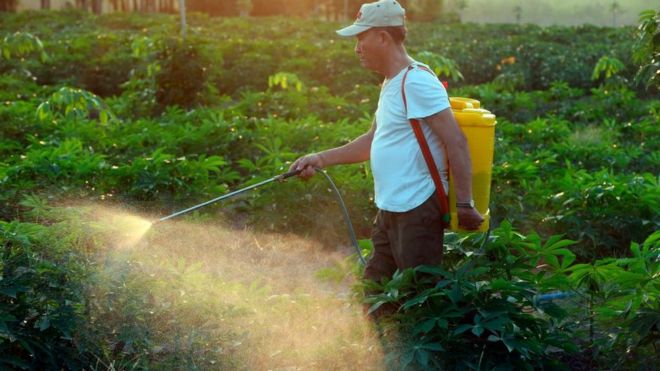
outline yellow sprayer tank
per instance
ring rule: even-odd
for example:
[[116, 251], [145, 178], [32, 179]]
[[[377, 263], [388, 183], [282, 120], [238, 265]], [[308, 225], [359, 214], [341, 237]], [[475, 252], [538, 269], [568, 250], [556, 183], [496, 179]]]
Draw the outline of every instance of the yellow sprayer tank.
[[[460, 128], [466, 137], [468, 142], [472, 166], [472, 191], [476, 209], [483, 215], [485, 220], [478, 231], [485, 232], [489, 229], [490, 213], [489, 204], [494, 148], [496, 117], [487, 110], [480, 108], [480, 102], [474, 99], [458, 97], [451, 97], [450, 101], [452, 110]], [[449, 203], [451, 216], [450, 230], [460, 231], [456, 210], [456, 195], [454, 189], [453, 176], [450, 175]]]

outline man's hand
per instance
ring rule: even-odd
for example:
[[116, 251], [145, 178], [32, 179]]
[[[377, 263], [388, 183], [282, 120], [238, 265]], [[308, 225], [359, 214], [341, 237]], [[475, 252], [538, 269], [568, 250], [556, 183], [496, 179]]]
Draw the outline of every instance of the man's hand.
[[298, 159], [290, 166], [289, 171], [304, 170], [298, 175], [302, 178], [306, 180], [313, 176], [315, 173], [315, 168], [322, 168], [325, 166], [322, 155], [319, 153], [312, 153], [314, 154], [309, 154]]
[[474, 208], [457, 208], [457, 214], [458, 218], [459, 226], [467, 230], [476, 230], [483, 223], [484, 219], [482, 215]]

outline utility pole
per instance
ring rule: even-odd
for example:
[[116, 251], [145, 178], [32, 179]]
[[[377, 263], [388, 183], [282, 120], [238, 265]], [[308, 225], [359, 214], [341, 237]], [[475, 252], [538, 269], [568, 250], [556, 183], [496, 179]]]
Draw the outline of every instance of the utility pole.
[[616, 27], [617, 23], [617, 14], [621, 12], [621, 7], [619, 3], [615, 0], [616, 1], [613, 1], [610, 7], [610, 9], [612, 13], [613, 19], [612, 23], [612, 27]]
[[521, 5], [518, 5], [514, 7], [514, 12], [516, 19], [517, 24], [519, 24], [521, 23], [522, 13], [522, 9]]
[[181, 21], [181, 36], [184, 42], [185, 42], [186, 34], [186, 13], [185, 0], [179, 0], [179, 6]]

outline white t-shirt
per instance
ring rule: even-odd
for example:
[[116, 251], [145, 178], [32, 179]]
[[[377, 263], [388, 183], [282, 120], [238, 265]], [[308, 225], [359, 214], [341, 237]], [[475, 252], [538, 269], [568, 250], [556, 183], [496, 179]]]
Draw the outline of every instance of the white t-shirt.
[[376, 113], [376, 129], [371, 147], [370, 158], [375, 187], [375, 201], [378, 208], [386, 211], [399, 212], [408, 211], [420, 205], [430, 197], [436, 189], [409, 121], [411, 118], [420, 119], [420, 123], [441, 177], [446, 193], [448, 190], [446, 157], [440, 141], [423, 119], [450, 107], [447, 93], [444, 87], [434, 74], [416, 67], [409, 72], [406, 79], [405, 90], [407, 101], [407, 114], [404, 107], [401, 89], [401, 83], [407, 67], [390, 80], [383, 83]]

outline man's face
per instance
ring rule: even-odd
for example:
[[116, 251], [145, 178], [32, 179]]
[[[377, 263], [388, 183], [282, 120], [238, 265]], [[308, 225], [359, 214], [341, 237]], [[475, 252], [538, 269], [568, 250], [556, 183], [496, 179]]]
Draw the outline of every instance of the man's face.
[[383, 45], [380, 30], [370, 29], [361, 33], [356, 36], [357, 40], [355, 48], [355, 51], [359, 58], [362, 66], [369, 69], [378, 71], [381, 62]]

